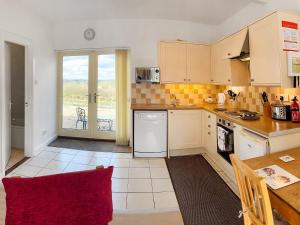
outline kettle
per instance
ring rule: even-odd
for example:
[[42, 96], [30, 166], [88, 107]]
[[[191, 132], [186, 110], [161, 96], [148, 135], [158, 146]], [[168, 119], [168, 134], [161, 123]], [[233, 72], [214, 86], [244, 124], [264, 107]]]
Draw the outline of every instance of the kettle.
[[225, 103], [226, 97], [224, 93], [218, 93], [217, 96], [217, 101], [218, 105], [224, 105]]

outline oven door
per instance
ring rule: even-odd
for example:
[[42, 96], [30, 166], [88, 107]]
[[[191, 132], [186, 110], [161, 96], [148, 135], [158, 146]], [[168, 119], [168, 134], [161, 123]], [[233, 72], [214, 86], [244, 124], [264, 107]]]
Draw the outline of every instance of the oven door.
[[226, 160], [227, 162], [231, 164], [230, 158], [229, 155], [234, 153], [234, 135], [233, 130], [219, 124], [217, 124], [217, 150], [218, 154], [222, 156], [222, 158]]

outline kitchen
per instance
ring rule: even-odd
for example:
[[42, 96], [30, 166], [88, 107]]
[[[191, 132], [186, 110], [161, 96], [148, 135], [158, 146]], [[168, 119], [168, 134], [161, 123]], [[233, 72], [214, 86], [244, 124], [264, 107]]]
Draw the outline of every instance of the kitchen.
[[[158, 46], [159, 66], [154, 72], [146, 68], [142, 69], [136, 73], [137, 82], [132, 84], [133, 140], [133, 150], [134, 157], [151, 157], [155, 156], [168, 157], [201, 154], [205, 155], [210, 159], [212, 164], [218, 165], [234, 185], [230, 187], [237, 193], [234, 174], [229, 157], [233, 152], [242, 160], [264, 156], [300, 146], [299, 107], [297, 103], [291, 103], [292, 99], [299, 97], [297, 75], [292, 72], [291, 58], [298, 55], [294, 53], [298, 48], [298, 41], [296, 47], [285, 42], [287, 30], [293, 34], [294, 29], [291, 25], [300, 23], [300, 15], [286, 12], [275, 12], [255, 22], [242, 30], [211, 45], [204, 45], [180, 40], [172, 41], [161, 41]], [[296, 117], [292, 116], [292, 107], [296, 107]], [[141, 149], [142, 144], [150, 147]]]

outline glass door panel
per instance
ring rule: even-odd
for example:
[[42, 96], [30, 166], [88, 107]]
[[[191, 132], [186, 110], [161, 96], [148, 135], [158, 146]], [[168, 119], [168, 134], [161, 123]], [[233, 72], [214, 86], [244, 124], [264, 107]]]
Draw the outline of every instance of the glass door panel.
[[65, 129], [79, 130], [84, 131], [88, 129], [89, 95], [89, 55], [81, 55], [79, 56], [63, 56], [62, 65], [62, 128]]
[[97, 105], [96, 108], [97, 113], [96, 118], [97, 124], [96, 131], [98, 136], [101, 135], [111, 139], [115, 137], [116, 123], [116, 85], [115, 62], [115, 54], [102, 54], [98, 56], [98, 61], [97, 72], [98, 70], [97, 79], [97, 91], [95, 96]]

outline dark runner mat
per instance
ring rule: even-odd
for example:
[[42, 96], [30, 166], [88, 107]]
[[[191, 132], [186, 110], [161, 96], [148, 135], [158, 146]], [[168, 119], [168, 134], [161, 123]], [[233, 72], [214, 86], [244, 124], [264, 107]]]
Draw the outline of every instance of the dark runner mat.
[[239, 211], [241, 210], [241, 204], [239, 199], [231, 190], [218, 174], [214, 170], [204, 158], [203, 156], [199, 155], [193, 156], [174, 157], [165, 160], [166, 161], [177, 198], [178, 202], [185, 224], [186, 225], [243, 225], [243, 219], [238, 218]]

